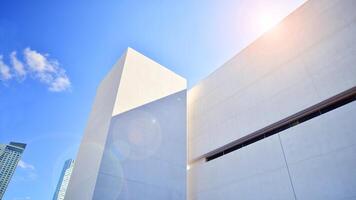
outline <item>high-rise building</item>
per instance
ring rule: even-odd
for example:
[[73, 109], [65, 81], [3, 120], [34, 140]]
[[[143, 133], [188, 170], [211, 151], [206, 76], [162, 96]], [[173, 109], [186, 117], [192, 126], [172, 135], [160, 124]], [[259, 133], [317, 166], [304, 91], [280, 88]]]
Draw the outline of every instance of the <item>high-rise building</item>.
[[185, 200], [232, 200], [239, 199], [246, 200], [275, 199], [285, 200], [308, 199], [318, 200], [333, 199], [352, 199], [356, 197], [356, 25], [356, 0], [309, 0], [272, 29], [263, 35], [217, 70], [186, 92], [185, 80], [130, 48], [100, 84], [89, 121], [82, 140], [72, 178], [69, 184], [66, 200], [142, 200]]
[[70, 159], [68, 159], [65, 163], [62, 170], [57, 186], [53, 197], [53, 200], [63, 200], [65, 196], [68, 184], [71, 177], [72, 172], [74, 165], [74, 160]]
[[21, 156], [24, 151], [26, 147], [26, 144], [14, 142], [10, 142], [10, 144], [0, 144], [0, 199], [2, 199], [8, 186], [13, 175], [20, 160]]

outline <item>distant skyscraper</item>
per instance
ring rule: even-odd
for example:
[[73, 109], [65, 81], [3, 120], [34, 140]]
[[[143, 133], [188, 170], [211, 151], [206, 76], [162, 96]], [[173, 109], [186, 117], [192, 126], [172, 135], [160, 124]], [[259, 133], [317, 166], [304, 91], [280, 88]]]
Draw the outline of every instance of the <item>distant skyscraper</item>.
[[53, 200], [63, 200], [66, 192], [67, 188], [72, 172], [74, 164], [74, 160], [70, 159], [66, 161], [63, 167], [61, 175], [57, 185], [55, 193], [53, 197]]
[[19, 161], [24, 150], [25, 150], [26, 144], [14, 142], [10, 142], [10, 144], [0, 144], [0, 199], [2, 199], [6, 190], [7, 187], [13, 175]]

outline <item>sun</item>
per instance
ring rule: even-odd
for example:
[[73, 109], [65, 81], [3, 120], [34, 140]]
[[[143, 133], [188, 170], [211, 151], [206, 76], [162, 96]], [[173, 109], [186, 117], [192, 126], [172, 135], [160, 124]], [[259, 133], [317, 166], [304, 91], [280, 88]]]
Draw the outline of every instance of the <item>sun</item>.
[[259, 20], [259, 25], [260, 29], [264, 32], [268, 31], [274, 27], [275, 26], [276, 26], [279, 21], [279, 18], [274, 15], [270, 13], [271, 14], [264, 14], [260, 15]]

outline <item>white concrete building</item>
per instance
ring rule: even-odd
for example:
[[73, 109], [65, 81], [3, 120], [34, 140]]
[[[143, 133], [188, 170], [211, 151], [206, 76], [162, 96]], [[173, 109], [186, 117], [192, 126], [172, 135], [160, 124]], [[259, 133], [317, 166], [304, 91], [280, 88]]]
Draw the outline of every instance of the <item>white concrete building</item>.
[[52, 199], [55, 200], [64, 200], [64, 199], [66, 192], [71, 176], [74, 167], [75, 161], [72, 159], [68, 159], [65, 163], [62, 170], [57, 186], [53, 197]]
[[[189, 176], [189, 199], [222, 199], [226, 200], [233, 199], [299, 199], [321, 200], [332, 199], [356, 199], [356, 108], [355, 97], [356, 75], [356, 0], [310, 0], [287, 17], [277, 26], [262, 36], [193, 88], [188, 93], [188, 109], [189, 161], [190, 165]], [[328, 105], [335, 103], [342, 104], [342, 99], [353, 98], [353, 102], [326, 113]], [[206, 162], [210, 158], [217, 158]], [[311, 118], [321, 113], [318, 117]]]
[[[309, 0], [286, 18], [278, 25], [258, 39], [217, 70], [188, 91], [187, 100], [185, 94], [185, 80], [130, 49], [101, 83], [79, 152], [73, 179], [70, 183], [70, 195], [66, 200], [89, 199], [182, 199], [196, 200], [261, 199], [304, 199], [356, 199], [356, 0]], [[185, 162], [186, 143], [188, 147], [188, 158]], [[189, 170], [185, 171], [185, 165], [189, 165]]]
[[184, 199], [186, 195], [186, 165], [187, 161], [186, 142], [186, 80], [153, 61], [129, 48], [127, 51], [102, 82], [98, 88], [93, 108], [78, 154], [72, 177], [69, 185], [65, 199], [69, 200], [104, 199]]

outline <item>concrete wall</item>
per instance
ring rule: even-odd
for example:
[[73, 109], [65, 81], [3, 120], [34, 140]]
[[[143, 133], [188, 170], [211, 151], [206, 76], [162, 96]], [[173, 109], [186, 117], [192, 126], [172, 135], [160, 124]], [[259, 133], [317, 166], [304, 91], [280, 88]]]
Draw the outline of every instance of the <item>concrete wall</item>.
[[97, 93], [87, 125], [83, 137], [76, 160], [76, 164], [75, 164], [65, 197], [66, 200], [87, 200], [91, 199], [93, 194], [96, 180], [103, 152], [110, 123], [120, 80], [126, 57], [126, 52], [101, 83], [97, 89]]
[[294, 127], [283, 132], [280, 135], [291, 177], [297, 199], [306, 199], [310, 200], [319, 199], [327, 200], [342, 199], [356, 199], [356, 111], [356, 101], [349, 104]]
[[310, 0], [303, 5], [289, 16], [279, 25], [253, 43], [209, 76], [194, 87], [188, 93], [190, 159], [194, 159], [230, 142], [306, 108], [356, 85], [356, 36], [356, 2], [352, 0]]
[[355, 102], [247, 146], [206, 163], [203, 157], [216, 149], [340, 93], [356, 85], [356, 0], [309, 0], [273, 29], [265, 34], [189, 91], [186, 106], [185, 97], [186, 80], [140, 54], [129, 49], [123, 61], [104, 80], [99, 89], [83, 140], [79, 152], [76, 165], [69, 186], [67, 200], [110, 199], [186, 199], [186, 183], [185, 112], [188, 105], [188, 162], [190, 166], [188, 173], [188, 199], [355, 199], [356, 178], [355, 117]]
[[[353, 158], [356, 154], [350, 150], [332, 160], [330, 156], [322, 161], [306, 162], [304, 166], [296, 167], [290, 166], [292, 179], [289, 178], [287, 164], [291, 158], [287, 151], [293, 146], [283, 145], [287, 153], [284, 157], [279, 135], [275, 135], [209, 162], [204, 162], [202, 158], [210, 152], [229, 143], [342, 92], [356, 86], [356, 0], [309, 0], [279, 24], [230, 60], [220, 68], [191, 89], [188, 93], [188, 123], [189, 163], [191, 167], [189, 171], [189, 198], [195, 199], [294, 199], [295, 194], [300, 199], [340, 199], [354, 194], [348, 187], [356, 185], [351, 179], [356, 179], [356, 175], [352, 175], [356, 166]], [[305, 138], [296, 138], [293, 145], [300, 146], [306, 142], [318, 142], [310, 135], [305, 135]], [[333, 161], [346, 164], [344, 172], [336, 171]], [[329, 127], [341, 127], [342, 121], [354, 117], [346, 115]], [[324, 138], [324, 144], [316, 144], [315, 149], [323, 149], [331, 142]], [[287, 143], [287, 133], [281, 133], [282, 141]], [[293, 193], [292, 181], [294, 176], [298, 177]], [[311, 129], [308, 133], [317, 135], [319, 131]], [[307, 151], [300, 151], [301, 156], [307, 157]], [[343, 140], [351, 139], [338, 132]], [[308, 187], [307, 181], [317, 184], [312, 187]], [[356, 132], [356, 126], [350, 126], [350, 131]], [[315, 174], [302, 170], [304, 169], [314, 170]], [[345, 173], [352, 177], [347, 178]]]
[[123, 70], [123, 74], [121, 78], [114, 109], [112, 115], [116, 115], [135, 108], [180, 91], [186, 89], [187, 83], [186, 79], [178, 75], [159, 64], [136, 51], [130, 48], [127, 51], [125, 62], [125, 66]]
[[[131, 121], [140, 116], [140, 111], [132, 116], [130, 111], [147, 104], [157, 105], [152, 102], [171, 95], [171, 98], [177, 97], [172, 94], [186, 90], [186, 80], [180, 76], [170, 71], [162, 66], [139, 53], [129, 48], [123, 56], [99, 85], [91, 114], [79, 150], [73, 172], [65, 198], [66, 200], [115, 199], [116, 197], [113, 192], [115, 184], [111, 186], [112, 191], [107, 192], [101, 192], [100, 188], [110, 189], [102, 179], [103, 173], [99, 171], [104, 154], [111, 146], [111, 139], [107, 139], [108, 135], [116, 138], [121, 133], [128, 133], [120, 129], [125, 127], [112, 128], [123, 122], [116, 122], [116, 118], [122, 119], [126, 117], [118, 117], [119, 114], [132, 117], [126, 120], [127, 122]], [[179, 97], [184, 104], [184, 106], [177, 105], [176, 109], [180, 109], [178, 116], [166, 117], [172, 121], [167, 121], [161, 120], [165, 124], [169, 124], [178, 130], [169, 130], [161, 132], [162, 135], [176, 134], [180, 134], [180, 139], [186, 141], [186, 99], [185, 94]], [[186, 174], [177, 174], [180, 170], [180, 164], [186, 166], [186, 159], [183, 163], [179, 162], [179, 167], [172, 165], [167, 166], [163, 169], [172, 171], [172, 175], [177, 176], [175, 180], [180, 183], [179, 186], [186, 185]], [[171, 151], [167, 150], [173, 158], [177, 156], [186, 155], [186, 145], [180, 147], [183, 151]], [[138, 193], [140, 185], [130, 185], [130, 190], [124, 194], [133, 195]], [[140, 173], [140, 169], [128, 171], [125, 175], [125, 177], [133, 174]], [[165, 177], [167, 171], [157, 171], [157, 177]], [[175, 198], [178, 198], [186, 192], [177, 189]], [[162, 180], [161, 185], [169, 186], [172, 180]], [[120, 181], [120, 177], [116, 177], [111, 176], [111, 182]], [[171, 106], [162, 103], [161, 108], [163, 109]], [[170, 188], [161, 192], [168, 191], [170, 196], [173, 189]], [[184, 113], [184, 118], [179, 114]], [[164, 141], [161, 145], [167, 145]], [[141, 193], [146, 194], [144, 189]], [[159, 167], [158, 162], [154, 163]], [[173, 122], [178, 124], [173, 126]], [[105, 146], [107, 142], [110, 146]], [[161, 194], [157, 191], [153, 193]], [[170, 109], [172, 112], [177, 110]]]
[[228, 199], [278, 199], [285, 200], [290, 199], [315, 200], [356, 199], [356, 149], [356, 101], [340, 108], [272, 136], [259, 141], [236, 151], [205, 163], [198, 163], [192, 166], [189, 172], [189, 181], [190, 199]]
[[164, 200], [181, 200], [186, 199], [186, 164], [187, 160], [186, 143], [186, 90], [183, 91], [115, 116], [112, 120], [103, 158], [101, 165], [93, 199], [100, 200], [114, 200], [118, 199], [127, 200], [147, 199]]

